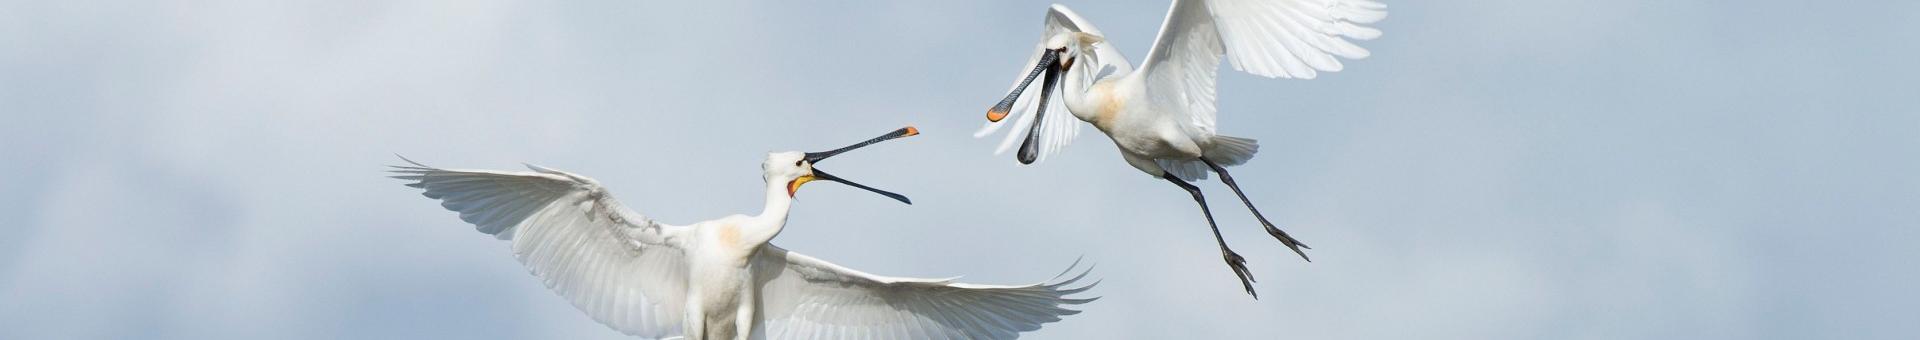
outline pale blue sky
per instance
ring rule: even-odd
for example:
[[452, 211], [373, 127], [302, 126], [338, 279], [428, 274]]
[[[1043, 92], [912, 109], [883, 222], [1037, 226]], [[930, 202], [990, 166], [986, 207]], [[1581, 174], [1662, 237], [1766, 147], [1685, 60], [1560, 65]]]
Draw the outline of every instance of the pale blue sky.
[[[396, 152], [439, 166], [509, 169], [528, 161], [597, 177], [636, 210], [678, 224], [759, 208], [758, 162], [766, 151], [826, 149], [912, 123], [925, 134], [834, 160], [834, 173], [909, 195], [912, 207], [830, 184], [808, 187], [777, 244], [874, 273], [1014, 284], [1049, 277], [1080, 255], [1099, 263], [1101, 301], [1034, 334], [1037, 338], [1569, 339], [1905, 339], [1918, 334], [1920, 260], [1920, 108], [1912, 95], [1920, 73], [1920, 4], [1897, 1], [1563, 1], [1392, 2], [1382, 39], [1363, 43], [1375, 56], [1313, 81], [1266, 79], [1235, 72], [1222, 73], [1221, 133], [1261, 139], [1263, 153], [1234, 173], [1265, 213], [1316, 249], [1304, 264], [1267, 236], [1218, 182], [1204, 182], [1229, 243], [1248, 258], [1263, 300], [1242, 295], [1190, 200], [1176, 188], [1126, 167], [1107, 140], [1091, 133], [1040, 167], [989, 154], [995, 141], [969, 138], [1036, 42], [1046, 1], [968, 1], [906, 4], [583, 1], [560, 4], [489, 1], [200, 1], [181, 3], [4, 0], [0, 10], [0, 219], [11, 236], [0, 238], [0, 339], [474, 338], [479, 339], [619, 338], [540, 286], [494, 241], [379, 172]], [[1136, 61], [1144, 53], [1166, 9], [1165, 1], [1067, 1]]]

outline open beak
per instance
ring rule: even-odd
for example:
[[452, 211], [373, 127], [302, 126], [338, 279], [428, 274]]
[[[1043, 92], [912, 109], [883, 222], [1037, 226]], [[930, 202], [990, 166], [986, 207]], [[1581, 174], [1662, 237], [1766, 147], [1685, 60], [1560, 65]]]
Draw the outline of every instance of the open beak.
[[1056, 63], [1059, 54], [1054, 51], [1048, 50], [1042, 52], [1041, 58], [1026, 78], [1018, 85], [1001, 101], [987, 111], [987, 119], [991, 122], [999, 122], [1007, 116], [1018, 98], [1030, 84], [1044, 72], [1050, 70]]
[[[1047, 110], [1050, 98], [1060, 74], [1074, 62], [1070, 57], [1056, 67], [1046, 68], [1040, 93], [1034, 115], [1034, 121], [1029, 127], [1028, 134], [1022, 143], [1016, 159], [1023, 164], [1031, 164], [1038, 160], [1038, 140]], [[1051, 64], [1047, 62], [1050, 58], [1043, 58], [1043, 64]]]
[[837, 182], [876, 193], [908, 204], [912, 202], [905, 196], [860, 184], [825, 172], [816, 167], [819, 162], [836, 155], [872, 144], [893, 139], [917, 135], [918, 131], [915, 127], [908, 126], [878, 137], [842, 148], [821, 152], [810, 152], [805, 155], [805, 161], [816, 166], [810, 174], [802, 176], [791, 181], [788, 186], [790, 197], [794, 194], [801, 185], [812, 180], [823, 180]]

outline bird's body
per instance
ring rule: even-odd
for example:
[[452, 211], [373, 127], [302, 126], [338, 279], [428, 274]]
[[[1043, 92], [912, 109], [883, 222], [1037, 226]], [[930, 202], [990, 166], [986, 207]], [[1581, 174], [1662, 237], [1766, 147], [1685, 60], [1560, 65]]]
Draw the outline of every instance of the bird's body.
[[1138, 98], [1144, 95], [1144, 81], [1140, 78], [1123, 75], [1101, 79], [1090, 85], [1077, 84], [1081, 78], [1069, 75], [1063, 85], [1068, 89], [1085, 87], [1086, 91], [1063, 91], [1061, 99], [1067, 109], [1079, 119], [1092, 125], [1114, 142], [1128, 163], [1140, 171], [1157, 176], [1165, 172], [1155, 160], [1196, 159], [1205, 155], [1204, 151], [1213, 144], [1213, 136], [1186, 128], [1184, 123], [1176, 120], [1177, 115], [1164, 114], [1170, 108], [1158, 107], [1151, 102], [1131, 101], [1127, 98]]
[[515, 256], [546, 285], [599, 322], [627, 334], [653, 338], [681, 336], [690, 339], [877, 338], [1010, 338], [1076, 312], [1062, 307], [1092, 300], [1067, 298], [1092, 286], [1068, 287], [1085, 273], [1054, 283], [1006, 286], [953, 283], [948, 280], [886, 277], [853, 270], [777, 247], [768, 242], [785, 228], [794, 193], [804, 183], [817, 179], [841, 182], [905, 201], [905, 197], [852, 183], [812, 168], [812, 163], [854, 147], [913, 134], [911, 127], [862, 144], [826, 153], [773, 153], [763, 164], [767, 184], [764, 210], [755, 215], [733, 215], [683, 226], [659, 223], [622, 206], [592, 178], [530, 165], [534, 172], [439, 169], [415, 163], [395, 169], [405, 179], [482, 231], [511, 242]]
[[750, 330], [739, 328], [744, 325], [750, 327], [751, 319], [743, 319], [751, 316], [754, 287], [748, 283], [756, 281], [749, 267], [754, 256], [765, 242], [754, 242], [749, 235], [761, 230], [778, 229], [784, 224], [784, 216], [773, 217], [733, 215], [725, 218], [697, 223], [690, 227], [693, 236], [689, 246], [690, 257], [687, 265], [689, 273], [687, 294], [690, 298], [688, 326], [701, 325], [708, 338], [730, 339]]
[[[1029, 164], [1042, 160], [1071, 142], [1080, 125], [1052, 111], [1066, 110], [1074, 119], [1091, 124], [1114, 142], [1126, 163], [1147, 174], [1170, 181], [1194, 195], [1212, 226], [1212, 218], [1197, 188], [1186, 182], [1205, 179], [1209, 172], [1218, 173], [1274, 236], [1305, 259], [1304, 245], [1273, 226], [1247, 200], [1224, 168], [1245, 163], [1259, 150], [1256, 140], [1217, 134], [1216, 79], [1223, 56], [1238, 69], [1266, 77], [1313, 78], [1321, 71], [1332, 72], [1343, 68], [1337, 56], [1352, 59], [1365, 58], [1369, 52], [1345, 40], [1377, 38], [1380, 31], [1357, 25], [1374, 22], [1385, 17], [1384, 5], [1367, 0], [1175, 0], [1154, 44], [1140, 68], [1134, 68], [1092, 24], [1061, 4], [1050, 7], [1041, 43], [1006, 98], [988, 111], [988, 123], [975, 137], [990, 135], [1006, 125], [1002, 120], [1012, 113], [1022, 113], [996, 152], [1007, 151], [1026, 129], [1017, 160]], [[1227, 248], [1214, 227], [1224, 257], [1252, 295], [1251, 277], [1239, 256]], [[1038, 96], [1022, 96], [1030, 82], [1045, 75]], [[1056, 88], [1061, 92], [1058, 100], [1050, 99]]]

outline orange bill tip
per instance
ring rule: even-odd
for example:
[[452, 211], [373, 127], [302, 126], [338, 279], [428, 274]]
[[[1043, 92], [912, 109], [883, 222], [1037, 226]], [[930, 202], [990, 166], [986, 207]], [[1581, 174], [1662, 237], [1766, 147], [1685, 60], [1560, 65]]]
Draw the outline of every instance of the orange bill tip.
[[919, 134], [919, 132], [916, 127], [910, 126], [906, 126], [908, 127], [905, 127], [906, 132], [904, 136], [914, 136]]
[[991, 109], [986, 113], [986, 118], [991, 122], [998, 122], [1004, 119], [1008, 116], [1008, 112]]

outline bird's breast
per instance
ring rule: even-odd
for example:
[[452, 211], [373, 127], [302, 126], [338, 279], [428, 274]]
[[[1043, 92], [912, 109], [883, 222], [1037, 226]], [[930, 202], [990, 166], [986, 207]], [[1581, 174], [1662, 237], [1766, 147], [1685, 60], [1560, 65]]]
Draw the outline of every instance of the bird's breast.
[[1112, 81], [1102, 81], [1088, 89], [1083, 105], [1075, 111], [1083, 110], [1092, 112], [1088, 115], [1084, 115], [1090, 123], [1104, 131], [1110, 131], [1120, 126], [1120, 122], [1123, 111], [1128, 107], [1127, 98], [1121, 95]]
[[760, 244], [753, 241], [745, 239], [749, 226], [736, 221], [715, 221], [699, 226], [700, 240], [699, 251], [704, 253], [700, 260], [705, 261], [707, 265], [722, 267], [744, 268], [748, 260]]
[[741, 232], [739, 224], [729, 223], [716, 225], [715, 232], [715, 237], [717, 242], [724, 245], [735, 245], [740, 244], [740, 236]]

